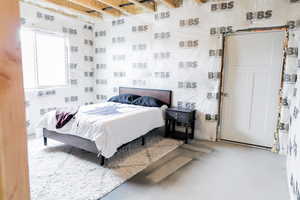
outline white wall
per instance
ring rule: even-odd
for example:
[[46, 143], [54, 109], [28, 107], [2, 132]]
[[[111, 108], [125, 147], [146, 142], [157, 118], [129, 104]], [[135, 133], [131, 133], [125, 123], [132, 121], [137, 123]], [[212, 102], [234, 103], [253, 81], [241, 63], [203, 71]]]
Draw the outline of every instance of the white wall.
[[[96, 69], [97, 89], [98, 100], [105, 100], [111, 96], [117, 94], [117, 87], [123, 86], [168, 89], [174, 90], [173, 106], [180, 104], [195, 107], [198, 111], [195, 137], [203, 139], [216, 140], [216, 120], [205, 120], [205, 114], [217, 115], [218, 101], [214, 98], [207, 98], [208, 93], [215, 94], [218, 90], [219, 80], [212, 80], [208, 78], [208, 72], [220, 72], [221, 56], [209, 56], [209, 50], [221, 49], [221, 37], [209, 35], [212, 27], [232, 26], [233, 30], [255, 27], [281, 26], [292, 20], [300, 19], [300, 3], [291, 3], [287, 0], [252, 0], [234, 1], [234, 7], [230, 9], [211, 11], [212, 4], [218, 4], [232, 1], [210, 1], [204, 4], [198, 4], [193, 0], [186, 0], [181, 8], [175, 9], [167, 9], [161, 6], [158, 12], [136, 16], [131, 16], [118, 19], [101, 21], [95, 25], [95, 31], [102, 34], [95, 38], [95, 48], [101, 48], [102, 52], [96, 54], [96, 64], [105, 68]], [[246, 12], [267, 11], [272, 9], [272, 17], [267, 19], [255, 20], [250, 21], [246, 19]], [[287, 130], [283, 128], [280, 135], [283, 141], [287, 139]], [[292, 85], [288, 84], [283, 96], [289, 96]], [[290, 60], [287, 65], [295, 67], [294, 61]], [[290, 118], [284, 118], [282, 122], [287, 124]], [[181, 63], [191, 62], [183, 67]], [[284, 108], [283, 112], [288, 113], [288, 109]], [[183, 19], [186, 25], [181, 26]], [[287, 72], [294, 73], [294, 69]], [[139, 31], [133, 31], [136, 27]], [[189, 40], [192, 46], [188, 46]], [[183, 41], [185, 46], [181, 47]], [[182, 88], [182, 81], [185, 85]], [[159, 59], [155, 59], [158, 54]], [[157, 35], [161, 38], [156, 39]], [[133, 49], [140, 48], [140, 50]]]
[[[300, 164], [300, 154], [299, 150], [300, 140], [299, 134], [300, 130], [300, 120], [299, 116], [300, 102], [300, 93], [299, 95], [300, 87], [300, 81], [298, 80], [296, 84], [295, 87], [295, 94], [291, 99], [291, 104], [290, 108], [291, 120], [290, 124], [291, 126], [289, 134], [287, 150], [287, 160], [288, 182], [290, 187], [291, 200], [296, 200], [300, 199], [300, 193], [299, 189], [300, 185], [300, 172], [299, 168]], [[295, 34], [295, 38], [294, 42], [298, 47], [299, 50], [300, 48], [300, 30], [299, 28], [297, 32], [296, 30], [293, 34]], [[298, 68], [297, 75], [298, 73], [298, 78], [299, 80], [299, 74], [300, 62], [298, 64]], [[298, 55], [298, 56], [299, 62], [300, 60], [300, 55]]]
[[[77, 106], [85, 104], [93, 103], [95, 99], [94, 91], [89, 91], [91, 87], [94, 90], [94, 61], [85, 61], [85, 56], [92, 57], [94, 60], [94, 49], [93, 45], [85, 44], [85, 39], [93, 42], [93, 24], [89, 24], [82, 21], [55, 13], [48, 10], [37, 7], [21, 2], [20, 8], [21, 10], [21, 18], [24, 26], [27, 27], [37, 28], [51, 32], [54, 32], [66, 35], [69, 41], [70, 46], [78, 47], [78, 52], [73, 52], [69, 51], [69, 60], [70, 64], [69, 68], [70, 80], [77, 80], [77, 85], [72, 85], [62, 88], [52, 88], [40, 90], [25, 90], [26, 102], [26, 110], [28, 134], [33, 134], [35, 131], [35, 126], [42, 114], [52, 109], [73, 106]], [[52, 92], [53, 90], [55, 94], [46, 95], [47, 92]], [[77, 67], [75, 69], [70, 65], [74, 65], [75, 63]], [[92, 30], [88, 29], [89, 25], [92, 29]], [[38, 96], [40, 92], [43, 96]]]

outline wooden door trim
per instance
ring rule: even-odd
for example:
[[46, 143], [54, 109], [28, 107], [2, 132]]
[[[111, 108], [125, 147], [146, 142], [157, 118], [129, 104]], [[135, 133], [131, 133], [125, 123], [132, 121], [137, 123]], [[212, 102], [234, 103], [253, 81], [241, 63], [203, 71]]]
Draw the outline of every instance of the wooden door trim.
[[19, 0], [2, 0], [0, 10], [0, 200], [30, 200], [28, 171], [27, 138], [25, 120], [25, 108], [24, 91], [22, 82], [22, 75], [21, 58], [19, 36], [20, 21], [19, 12]]

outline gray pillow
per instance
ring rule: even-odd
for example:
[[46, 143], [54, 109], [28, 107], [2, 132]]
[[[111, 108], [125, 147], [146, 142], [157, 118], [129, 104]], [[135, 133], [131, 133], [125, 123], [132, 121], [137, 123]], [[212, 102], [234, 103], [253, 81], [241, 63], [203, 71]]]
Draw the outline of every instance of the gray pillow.
[[137, 105], [149, 107], [160, 107], [164, 105], [165, 105], [165, 103], [161, 101], [160, 100], [153, 97], [147, 96], [143, 96], [141, 97], [140, 97], [136, 99], [132, 102], [132, 104]]
[[122, 94], [120, 95], [114, 96], [109, 99], [108, 102], [115, 102], [119, 103], [130, 104], [135, 100], [140, 97], [142, 96], [131, 94]]

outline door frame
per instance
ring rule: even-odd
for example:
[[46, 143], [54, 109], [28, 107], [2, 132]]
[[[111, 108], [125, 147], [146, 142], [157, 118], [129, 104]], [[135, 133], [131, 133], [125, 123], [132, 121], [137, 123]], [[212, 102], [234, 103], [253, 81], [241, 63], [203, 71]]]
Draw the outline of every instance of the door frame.
[[0, 200], [30, 200], [29, 180], [27, 146], [27, 139], [25, 119], [25, 105], [23, 84], [22, 77], [22, 70], [20, 44], [18, 34], [20, 26], [19, 7], [19, 0], [2, 0], [0, 8], [0, 91]]
[[[224, 75], [225, 71], [224, 70], [225, 64], [224, 62], [225, 56], [226, 38], [235, 34], [244, 33], [249, 33], [254, 32], [258, 33], [262, 32], [281, 31], [285, 32], [285, 36], [283, 48], [283, 54], [281, 72], [281, 77], [280, 88], [278, 97], [279, 99], [278, 103], [279, 102], [277, 114], [277, 124], [276, 129], [274, 133], [274, 143], [278, 142], [279, 140], [279, 134], [280, 114], [282, 106], [281, 101], [282, 103], [282, 92], [284, 81], [284, 75], [285, 71], [287, 54], [286, 50], [288, 46], [289, 36], [289, 28], [288, 24], [283, 26], [263, 27], [252, 28], [246, 29], [240, 29], [232, 32], [224, 33], [222, 35], [222, 49], [221, 64], [220, 81], [218, 91], [219, 96], [218, 107], [218, 115], [216, 135], [216, 140], [219, 141], [229, 142], [239, 144], [250, 146], [267, 149], [271, 149], [270, 147], [240, 142], [223, 139], [221, 138], [222, 114], [222, 107], [224, 99]], [[273, 144], [272, 151], [276, 152], [276, 149]]]

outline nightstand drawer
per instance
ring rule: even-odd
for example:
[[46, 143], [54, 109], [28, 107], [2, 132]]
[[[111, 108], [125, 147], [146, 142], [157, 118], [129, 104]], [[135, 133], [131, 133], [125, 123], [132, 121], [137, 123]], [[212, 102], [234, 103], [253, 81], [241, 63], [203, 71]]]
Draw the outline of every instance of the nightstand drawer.
[[166, 115], [167, 117], [167, 119], [176, 120], [178, 122], [186, 123], [190, 123], [193, 122], [193, 115], [192, 115], [189, 113], [180, 112], [172, 111], [168, 111]]

